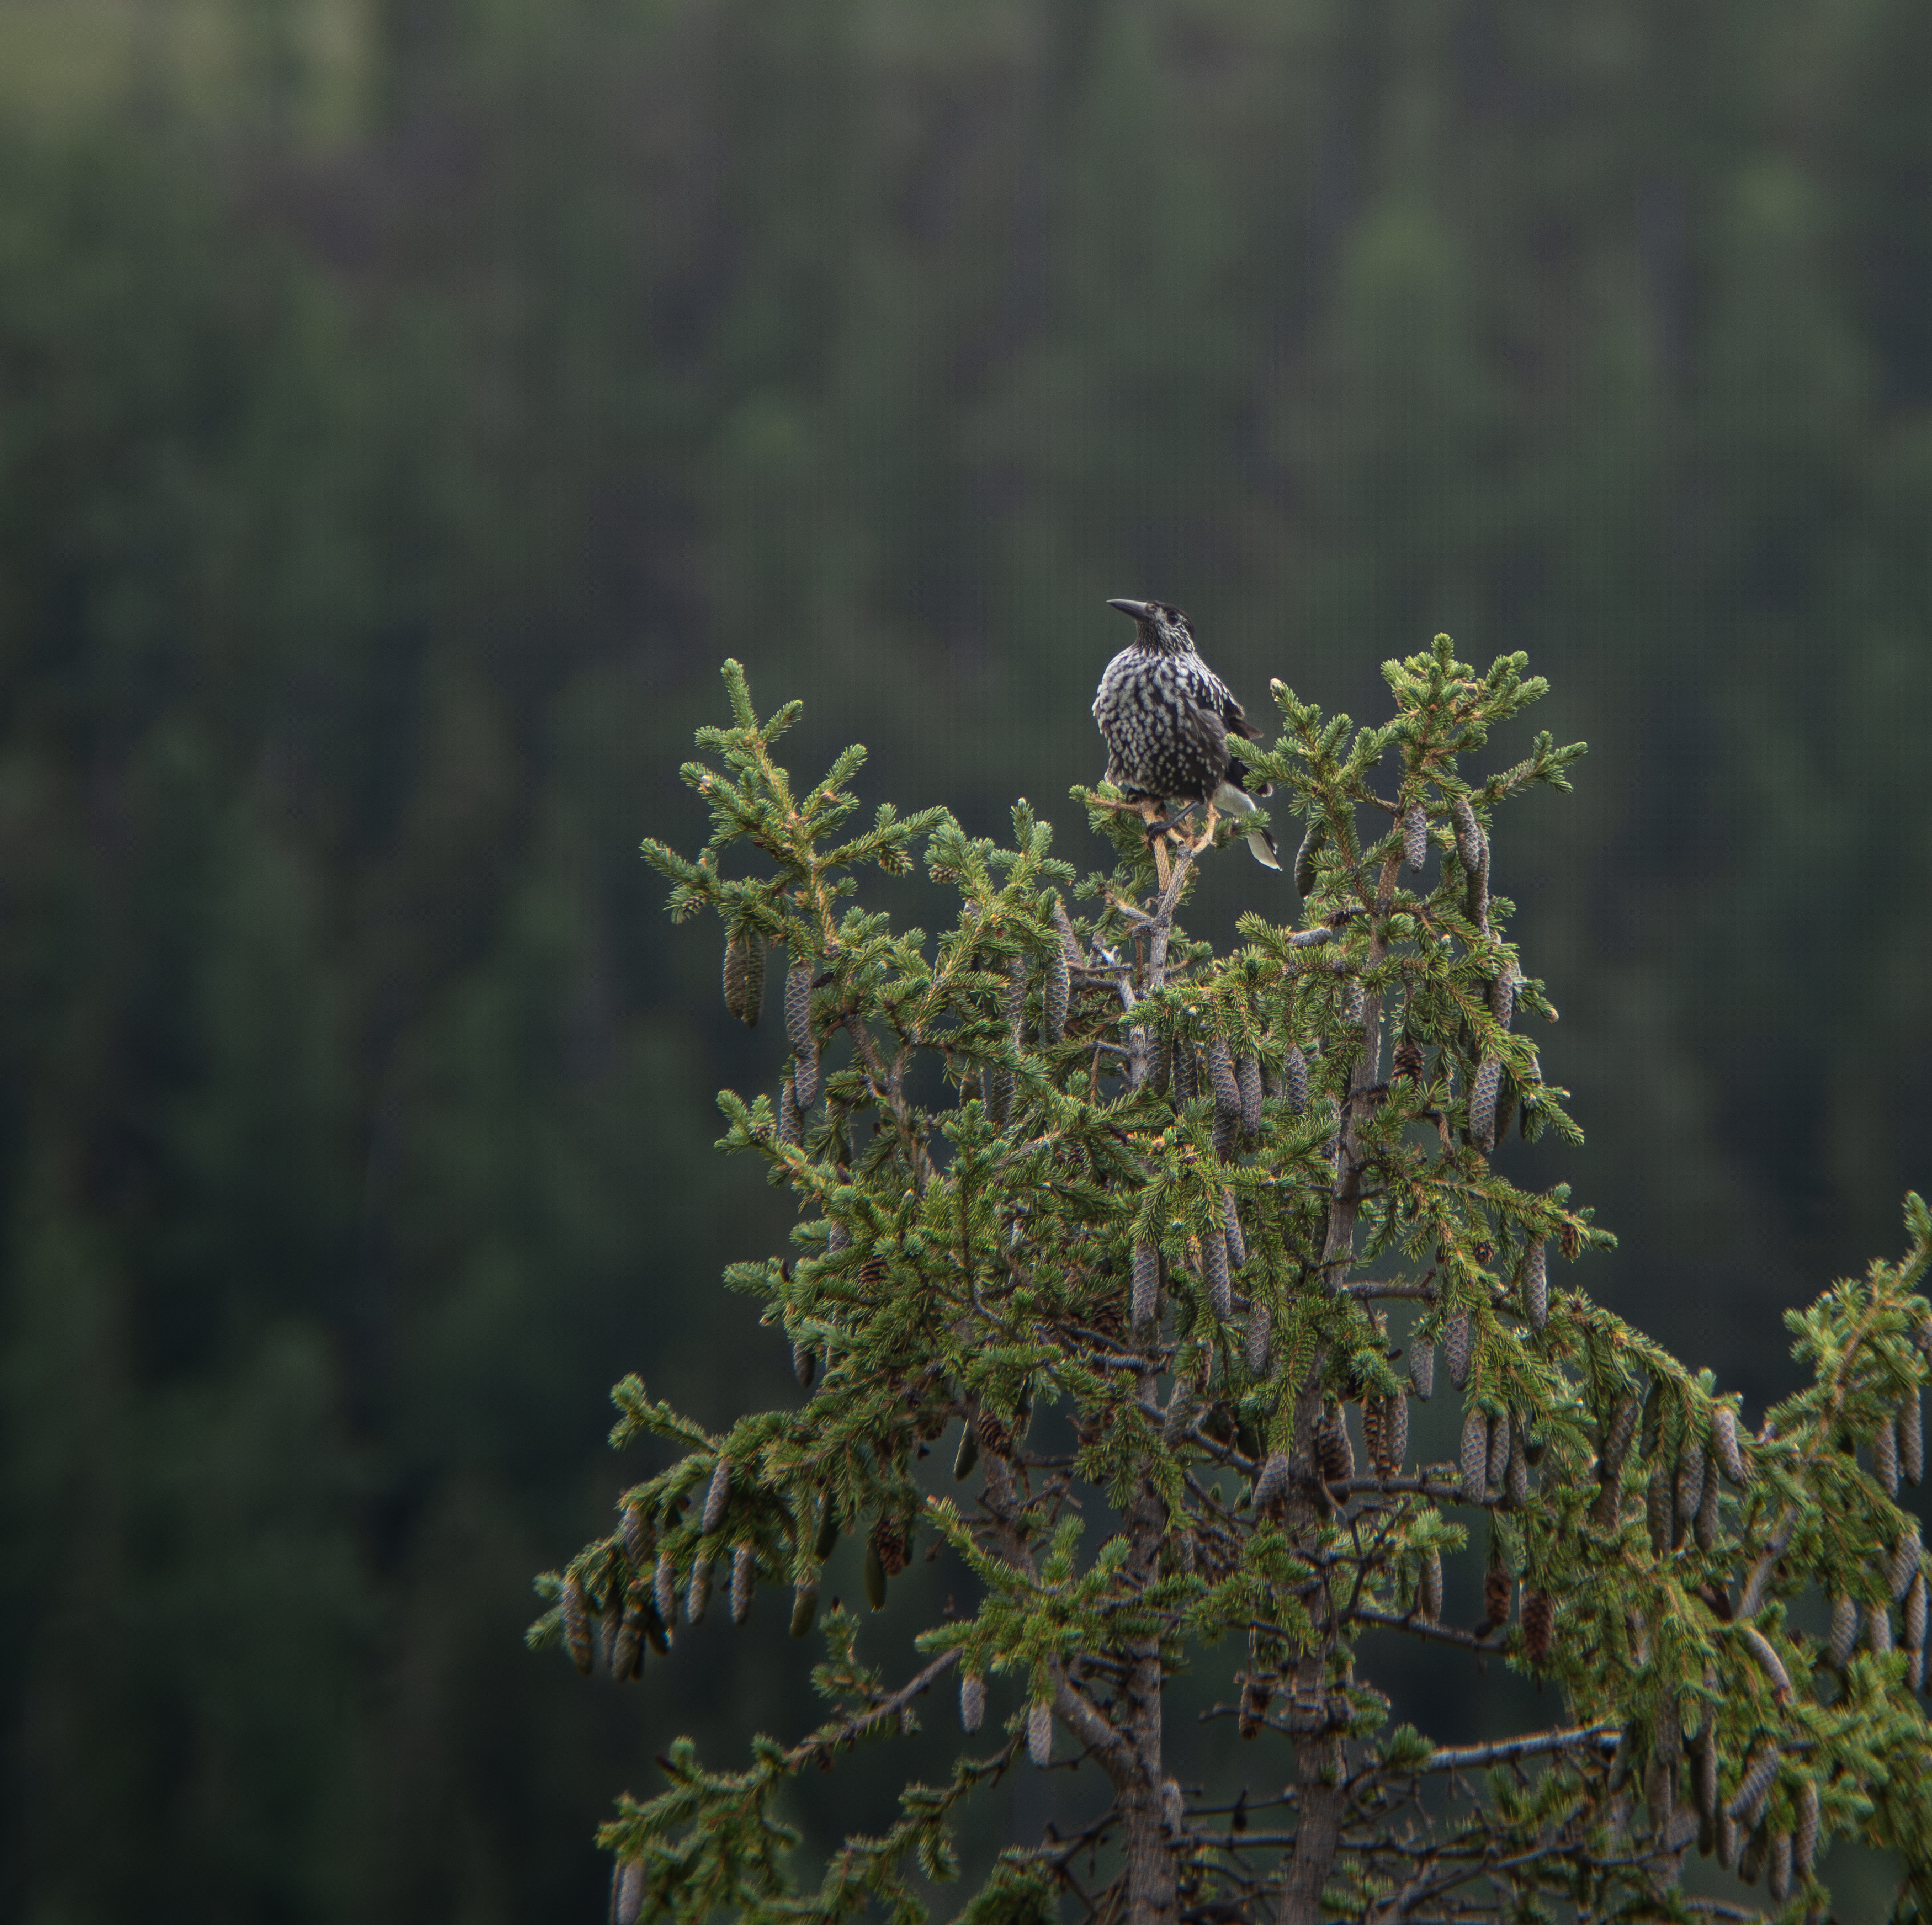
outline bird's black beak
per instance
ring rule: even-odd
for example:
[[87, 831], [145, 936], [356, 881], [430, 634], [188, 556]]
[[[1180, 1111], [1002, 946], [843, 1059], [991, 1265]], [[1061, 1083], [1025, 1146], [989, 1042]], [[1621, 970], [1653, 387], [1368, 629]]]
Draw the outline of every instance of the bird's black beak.
[[1148, 604], [1143, 601], [1125, 598], [1112, 598], [1107, 602], [1108, 606], [1124, 613], [1138, 622], [1145, 618], [1148, 610]]

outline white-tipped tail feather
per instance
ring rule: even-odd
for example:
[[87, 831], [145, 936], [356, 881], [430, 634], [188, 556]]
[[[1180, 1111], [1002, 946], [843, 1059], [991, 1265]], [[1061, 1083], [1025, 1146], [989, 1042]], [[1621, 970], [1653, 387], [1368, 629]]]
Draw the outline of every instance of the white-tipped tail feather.
[[[1230, 783], [1222, 783], [1215, 797], [1216, 806], [1225, 814], [1245, 816], [1257, 812], [1257, 803], [1244, 791]], [[1268, 829], [1258, 827], [1248, 833], [1246, 838], [1254, 859], [1264, 866], [1279, 871], [1281, 867], [1274, 839]]]

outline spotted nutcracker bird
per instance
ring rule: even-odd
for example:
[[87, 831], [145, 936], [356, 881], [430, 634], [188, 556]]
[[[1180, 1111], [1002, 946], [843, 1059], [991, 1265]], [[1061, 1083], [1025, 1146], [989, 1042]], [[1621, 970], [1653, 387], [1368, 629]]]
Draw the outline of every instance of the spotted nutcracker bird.
[[[1178, 608], [1158, 602], [1114, 598], [1107, 604], [1134, 619], [1136, 639], [1107, 665], [1091, 711], [1110, 752], [1105, 779], [1118, 788], [1147, 823], [1163, 887], [1168, 877], [1164, 838], [1196, 808], [1206, 806], [1206, 823], [1197, 850], [1211, 839], [1217, 808], [1234, 816], [1254, 813], [1253, 796], [1269, 795], [1271, 785], [1259, 781], [1250, 790], [1240, 769], [1231, 765], [1228, 736], [1257, 740], [1262, 732], [1246, 718], [1240, 704], [1198, 654], [1188, 617]], [[1246, 837], [1255, 859], [1270, 868], [1280, 869], [1274, 838], [1258, 826]], [[1186, 805], [1176, 820], [1161, 820], [1162, 809], [1175, 802]]]

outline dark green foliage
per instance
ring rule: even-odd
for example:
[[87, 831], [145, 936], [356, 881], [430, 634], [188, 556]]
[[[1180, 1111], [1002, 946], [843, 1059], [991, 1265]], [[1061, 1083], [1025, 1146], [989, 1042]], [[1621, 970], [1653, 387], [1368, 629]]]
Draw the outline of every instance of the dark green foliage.
[[[1909, 1198], [1907, 1253], [1788, 1318], [1809, 1381], [1746, 1440], [1714, 1384], [1544, 1267], [1552, 1237], [1573, 1261], [1612, 1245], [1563, 1186], [1522, 1189], [1486, 1155], [1472, 1069], [1500, 1063], [1546, 1128], [1574, 1149], [1582, 1139], [1530, 1039], [1498, 1020], [1492, 985], [1512, 981], [1514, 1012], [1555, 1020], [1487, 886], [1472, 917], [1465, 857], [1496, 875], [1498, 812], [1538, 784], [1564, 793], [1581, 748], [1540, 734], [1522, 760], [1484, 776], [1465, 764], [1545, 690], [1514, 655], [1478, 676], [1440, 636], [1430, 653], [1385, 664], [1395, 717], [1361, 729], [1274, 685], [1282, 733], [1252, 757], [1286, 808], [1327, 823], [1329, 859], [1300, 927], [1250, 911], [1226, 958], [1178, 924], [1196, 866], [1184, 857], [1158, 898], [1140, 827], [1078, 787], [1120, 865], [1078, 880], [1030, 806], [1014, 808], [1012, 847], [968, 836], [943, 809], [856, 823], [857, 748], [800, 786], [773, 752], [797, 705], [760, 721], [737, 663], [725, 664], [733, 724], [703, 729], [684, 778], [709, 805], [713, 835], [695, 860], [649, 838], [677, 919], [706, 911], [815, 959], [814, 1048], [842, 1036], [803, 1144], [782, 1140], [768, 1097], [722, 1093], [723, 1149], [757, 1159], [799, 1208], [792, 1259], [737, 1263], [725, 1281], [761, 1301], [776, 1339], [824, 1347], [830, 1366], [803, 1406], [742, 1413], [715, 1436], [627, 1377], [613, 1443], [655, 1437], [680, 1453], [622, 1495], [623, 1528], [542, 1582], [561, 1600], [530, 1636], [569, 1641], [585, 1594], [611, 1600], [639, 1583], [637, 1516], [695, 1589], [730, 1537], [737, 1577], [816, 1588], [831, 1510], [866, 1533], [866, 1592], [874, 1612], [925, 1529], [970, 1573], [971, 1601], [918, 1635], [924, 1666], [896, 1681], [860, 1662], [856, 1621], [835, 1610], [814, 1680], [831, 1716], [790, 1747], [760, 1736], [742, 1771], [706, 1771], [687, 1740], [661, 1760], [670, 1788], [620, 1807], [603, 1841], [644, 1879], [651, 1917], [841, 1919], [869, 1900], [906, 1919], [926, 1915], [914, 1879], [956, 1877], [955, 1833], [975, 1792], [1066, 1742], [1100, 1768], [1111, 1801], [1078, 1837], [1009, 1848], [962, 1915], [1069, 1901], [1132, 1921], [1264, 1903], [1282, 1925], [1365, 1916], [1417, 1879], [1455, 1917], [1516, 1920], [1567, 1904], [1632, 1921], [1672, 1906], [1694, 1838], [1726, 1864], [1822, 1908], [1812, 1830], [1893, 1850], [1905, 1868], [1902, 1916], [1932, 1898], [1932, 1730], [1920, 1705], [1926, 1591], [1917, 1525], [1894, 1507], [1896, 1411], [1923, 1383], [1932, 1214]], [[790, 1778], [896, 1731], [952, 1669], [1020, 1687], [1003, 1740], [961, 1756], [944, 1786], [909, 1783], [886, 1831], [848, 1835], [814, 1887], [796, 1879], [776, 1801]], [[1360, 1641], [1377, 1628], [1496, 1655], [1546, 1681], [1551, 1729], [1468, 1747], [1396, 1726]], [[1238, 1731], [1286, 1744], [1276, 1829], [1234, 1851], [1192, 1804], [1161, 1704], [1173, 1680], [1240, 1658]], [[1449, 1321], [1464, 1400], [1461, 1465], [1403, 1462], [1402, 1349], [1432, 1344]], [[1265, 1104], [1251, 1159], [1229, 1162], [1213, 1144], [1216, 1115], [1239, 1105], [1235, 1055], [1277, 1060], [1292, 1045], [1310, 1066], [1308, 1105]], [[903, 871], [917, 844], [962, 907], [934, 940], [863, 906], [863, 870]], [[1071, 997], [1058, 1039], [1026, 1024], [1016, 988], [1072, 934]], [[1475, 1540], [1484, 1549], [1483, 1629], [1442, 1627], [1441, 1555]], [[1826, 1647], [1792, 1613], [1814, 1588], [1863, 1603], [1870, 1654]], [[1154, 1035], [1208, 1037], [1208, 1090], [1179, 1102], [1152, 1078]], [[1461, 826], [1433, 891], [1401, 886], [1413, 808]], [[958, 1497], [922, 1486], [914, 1453], [956, 1422], [975, 1441], [956, 1465], [979, 1483]], [[1442, 1820], [1419, 1793], [1430, 1774], [1490, 1765], [1474, 1807]], [[1424, 1052], [1418, 1075], [1383, 1081], [1384, 1029]], [[1249, 1226], [1238, 1294], [1226, 1264], [1228, 1195]], [[1358, 1404], [1372, 1462], [1358, 1466], [1344, 1413]], [[1403, 1345], [1377, 1304], [1418, 1306]], [[1868, 1475], [1846, 1446], [1875, 1438], [1882, 1455]], [[1042, 1438], [1051, 1411], [1071, 1448]]]

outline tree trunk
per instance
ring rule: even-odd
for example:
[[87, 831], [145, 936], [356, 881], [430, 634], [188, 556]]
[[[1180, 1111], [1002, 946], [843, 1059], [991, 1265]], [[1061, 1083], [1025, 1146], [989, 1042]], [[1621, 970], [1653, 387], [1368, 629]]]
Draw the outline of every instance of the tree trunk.
[[[1346, 1759], [1342, 1739], [1329, 1727], [1326, 1650], [1302, 1657], [1297, 1667], [1294, 1710], [1298, 1822], [1294, 1850], [1285, 1876], [1276, 1925], [1321, 1925], [1321, 1900], [1339, 1845], [1346, 1796]], [[1343, 1109], [1331, 1204], [1323, 1252], [1323, 1285], [1334, 1293], [1345, 1287], [1360, 1195], [1360, 1128], [1372, 1090], [1381, 1081], [1380, 994], [1364, 999], [1362, 1049]], [[1313, 1495], [1320, 1472], [1314, 1437], [1321, 1413], [1325, 1352], [1318, 1350], [1298, 1391], [1294, 1417], [1295, 1466], [1307, 1480], [1300, 1487]], [[1400, 859], [1392, 855], [1384, 865], [1376, 907], [1376, 930], [1366, 961], [1372, 967], [1386, 955], [1384, 929]], [[1312, 1537], [1318, 1516], [1314, 1502], [1297, 1500], [1288, 1513], [1291, 1527], [1298, 1539]]]
[[[1157, 1635], [1130, 1646], [1128, 1735], [1134, 1750], [1134, 1780], [1120, 1797], [1126, 1831], [1128, 1894], [1127, 1925], [1174, 1925], [1178, 1900], [1174, 1844], [1163, 1808], [1162, 1669]], [[1126, 1519], [1132, 1547], [1127, 1567], [1137, 1580], [1150, 1584], [1158, 1579], [1160, 1548], [1166, 1524], [1165, 1506], [1151, 1488], [1144, 1487]]]

